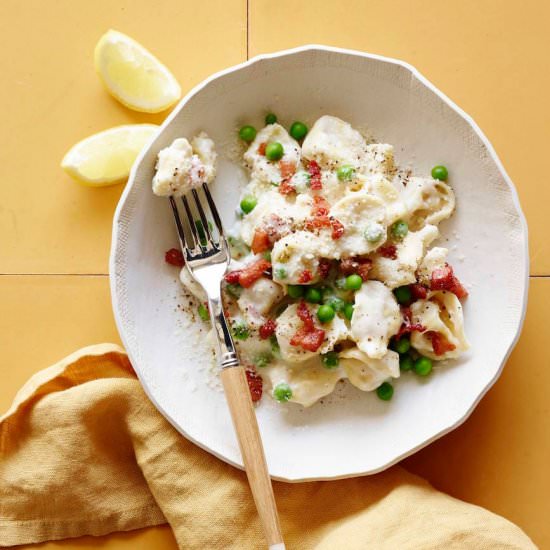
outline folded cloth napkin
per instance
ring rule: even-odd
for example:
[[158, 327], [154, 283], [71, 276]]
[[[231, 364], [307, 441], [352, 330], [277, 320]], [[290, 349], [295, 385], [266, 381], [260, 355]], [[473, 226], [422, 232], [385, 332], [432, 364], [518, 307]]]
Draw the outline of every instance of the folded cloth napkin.
[[[264, 549], [263, 538], [244, 473], [220, 461], [186, 440], [159, 414], [143, 392], [123, 348], [104, 343], [83, 349], [32, 377], [18, 393], [10, 410], [0, 418], [0, 546], [8, 546], [87, 535], [99, 535], [169, 522], [181, 549]], [[288, 549], [345, 550], [364, 549], [531, 549], [535, 546], [517, 526], [485, 509], [456, 500], [433, 489], [428, 483], [397, 466], [377, 475], [338, 481], [295, 484], [273, 483]]]

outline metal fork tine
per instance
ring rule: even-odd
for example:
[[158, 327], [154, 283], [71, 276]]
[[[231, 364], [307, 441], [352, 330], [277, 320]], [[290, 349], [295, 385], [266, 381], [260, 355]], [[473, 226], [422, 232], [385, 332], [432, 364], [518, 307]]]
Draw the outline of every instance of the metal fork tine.
[[182, 200], [187, 215], [188, 221], [190, 228], [193, 241], [193, 246], [188, 248], [196, 249], [197, 244], [203, 251], [203, 248], [200, 242], [200, 238], [198, 234], [190, 208], [186, 197], [182, 195]]
[[181, 248], [186, 253], [188, 248], [186, 241], [185, 232], [180, 218], [179, 213], [176, 202], [171, 195], [169, 198], [172, 209], [174, 216]]
[[207, 242], [216, 247], [216, 243], [213, 242], [213, 239], [208, 225], [208, 221], [200, 200], [199, 196], [196, 189], [192, 189], [192, 193], [195, 203], [197, 209], [202, 223]]
[[216, 225], [220, 235], [220, 237], [223, 237], [223, 228], [221, 220], [216, 206], [210, 193], [207, 183], [203, 183], [203, 190], [204, 192]]

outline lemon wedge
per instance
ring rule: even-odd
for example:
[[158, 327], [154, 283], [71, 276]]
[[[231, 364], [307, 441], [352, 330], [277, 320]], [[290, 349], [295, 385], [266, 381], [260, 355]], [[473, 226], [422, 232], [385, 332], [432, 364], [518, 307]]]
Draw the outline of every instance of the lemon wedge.
[[134, 124], [114, 127], [88, 137], [74, 145], [66, 154], [61, 163], [61, 167], [72, 177], [80, 183], [90, 186], [104, 186], [114, 184], [128, 178], [130, 170], [137, 156], [159, 128], [159, 126], [151, 124]]
[[176, 79], [166, 67], [146, 49], [136, 41], [124, 34], [114, 30], [110, 30], [101, 37], [95, 48], [94, 57], [95, 69], [109, 92], [113, 96], [128, 108], [143, 112], [155, 113], [165, 110], [181, 97], [181, 89]]

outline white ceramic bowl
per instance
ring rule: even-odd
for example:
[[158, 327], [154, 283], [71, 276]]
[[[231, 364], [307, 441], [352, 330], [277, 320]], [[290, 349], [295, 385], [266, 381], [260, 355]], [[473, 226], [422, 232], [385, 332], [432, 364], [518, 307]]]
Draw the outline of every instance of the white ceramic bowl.
[[184, 97], [135, 164], [115, 215], [110, 270], [113, 305], [119, 332], [146, 392], [159, 409], [183, 435], [220, 458], [241, 468], [242, 463], [222, 392], [212, 386], [212, 374], [207, 371], [211, 353], [200, 322], [192, 323], [176, 306], [183, 300], [175, 269], [165, 264], [163, 254], [177, 242], [168, 200], [152, 196], [151, 184], [157, 152], [177, 138], [205, 130], [216, 142], [221, 156], [214, 194], [227, 227], [233, 223], [233, 213], [244, 174], [235, 159], [238, 142], [235, 130], [246, 122], [260, 127], [266, 111], [274, 111], [285, 126], [298, 119], [310, 124], [321, 114], [337, 115], [360, 129], [367, 129], [379, 141], [394, 144], [398, 164], [411, 167], [419, 174], [428, 174], [432, 165], [443, 163], [449, 168], [459, 207], [452, 219], [442, 225], [443, 244], [451, 249], [450, 261], [471, 292], [465, 306], [466, 332], [473, 347], [460, 361], [436, 369], [427, 381], [408, 373], [396, 382], [393, 401], [383, 402], [346, 384], [322, 402], [306, 410], [296, 405], [278, 405], [265, 396], [257, 410], [271, 476], [288, 481], [340, 478], [378, 472], [460, 425], [496, 380], [520, 332], [526, 306], [528, 282], [527, 228], [514, 187], [485, 136], [471, 119], [407, 63], [363, 53], [320, 46], [308, 46], [256, 58], [210, 77]]

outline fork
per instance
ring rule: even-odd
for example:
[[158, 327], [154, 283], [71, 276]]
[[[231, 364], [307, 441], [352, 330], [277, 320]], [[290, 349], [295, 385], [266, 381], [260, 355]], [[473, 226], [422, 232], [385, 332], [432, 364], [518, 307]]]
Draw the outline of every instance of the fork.
[[[211, 322], [216, 336], [218, 361], [221, 371], [221, 378], [252, 494], [270, 550], [284, 550], [285, 546], [282, 537], [276, 505], [257, 421], [248, 386], [245, 370], [240, 363], [224, 312], [221, 297], [221, 283], [230, 261], [229, 250], [218, 211], [210, 193], [207, 183], [202, 183], [202, 189], [218, 232], [218, 240], [210, 227], [197, 189], [192, 189], [191, 193], [195, 208], [198, 213], [202, 227], [201, 235], [186, 196], [181, 196], [185, 213], [184, 220], [180, 216], [177, 203], [174, 197], [169, 197], [186, 266], [193, 279], [202, 286], [207, 296]], [[187, 232], [183, 225], [186, 218]]]

